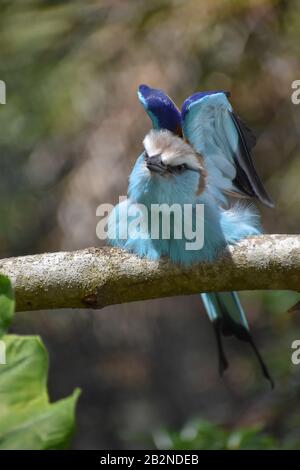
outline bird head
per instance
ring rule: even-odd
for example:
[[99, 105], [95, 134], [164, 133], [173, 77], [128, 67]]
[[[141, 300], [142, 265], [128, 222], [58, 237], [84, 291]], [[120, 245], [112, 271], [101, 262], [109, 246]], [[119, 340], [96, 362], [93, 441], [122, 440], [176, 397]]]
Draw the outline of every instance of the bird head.
[[168, 130], [165, 129], [161, 130], [151, 130], [145, 137], [143, 143], [144, 147], [144, 151], [138, 159], [130, 177], [129, 188], [129, 196], [138, 201], [144, 200], [146, 195], [151, 198], [151, 202], [168, 203], [191, 201], [196, 196], [203, 191], [205, 184], [205, 178], [206, 174], [203, 165], [202, 157], [185, 141]]

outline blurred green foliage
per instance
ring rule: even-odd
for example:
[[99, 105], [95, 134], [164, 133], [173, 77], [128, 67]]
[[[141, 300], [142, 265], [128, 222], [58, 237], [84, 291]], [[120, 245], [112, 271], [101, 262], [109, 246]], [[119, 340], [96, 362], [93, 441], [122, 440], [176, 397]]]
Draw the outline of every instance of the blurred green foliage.
[[[1, 340], [5, 346], [5, 364], [0, 363], [0, 449], [4, 450], [13, 449], [21, 449], [40, 450], [64, 448], [68, 445], [74, 429], [74, 411], [79, 393], [78, 389], [69, 397], [50, 405], [47, 390], [48, 356], [45, 348], [39, 337], [28, 336], [6, 335], [3, 327], [0, 336]], [[14, 308], [14, 301], [12, 288], [9, 279], [0, 275], [0, 324], [8, 327], [12, 319]]]
[[15, 306], [15, 301], [12, 286], [10, 281], [7, 277], [0, 275], [0, 338], [4, 335], [11, 323], [13, 318]]
[[261, 427], [257, 426], [253, 427], [244, 427], [234, 430], [229, 430], [221, 426], [216, 425], [203, 420], [194, 420], [184, 427], [181, 432], [161, 431], [154, 436], [153, 441], [157, 449], [184, 450], [267, 450], [290, 449], [296, 448], [300, 444], [289, 442], [279, 443], [278, 439], [262, 431]]

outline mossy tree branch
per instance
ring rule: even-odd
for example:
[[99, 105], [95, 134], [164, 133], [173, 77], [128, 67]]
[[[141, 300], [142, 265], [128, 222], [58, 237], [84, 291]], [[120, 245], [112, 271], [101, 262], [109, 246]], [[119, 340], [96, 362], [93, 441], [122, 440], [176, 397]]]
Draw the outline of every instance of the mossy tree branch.
[[274, 290], [283, 289], [300, 291], [300, 235], [263, 235], [246, 239], [222, 253], [215, 262], [194, 265], [188, 268], [182, 268], [164, 259], [157, 262], [147, 260], [114, 248], [89, 248], [72, 252], [48, 253], [0, 260], [0, 273], [9, 276], [15, 287], [17, 311], [66, 308], [101, 308], [108, 305], [161, 297], [212, 291], [249, 290], [270, 289]]

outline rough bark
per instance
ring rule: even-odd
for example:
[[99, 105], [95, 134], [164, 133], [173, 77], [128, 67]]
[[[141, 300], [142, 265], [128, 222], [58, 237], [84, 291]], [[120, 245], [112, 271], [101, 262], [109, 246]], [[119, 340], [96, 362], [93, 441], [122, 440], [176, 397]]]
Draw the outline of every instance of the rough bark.
[[212, 291], [249, 290], [270, 289], [274, 290], [283, 289], [300, 291], [300, 235], [264, 235], [246, 239], [222, 253], [215, 262], [198, 264], [185, 268], [174, 265], [165, 259], [156, 262], [143, 259], [114, 248], [89, 248], [78, 251], [49, 253], [0, 260], [0, 273], [5, 274], [11, 278], [15, 288], [17, 311], [66, 308], [101, 308], [108, 305], [161, 297]]

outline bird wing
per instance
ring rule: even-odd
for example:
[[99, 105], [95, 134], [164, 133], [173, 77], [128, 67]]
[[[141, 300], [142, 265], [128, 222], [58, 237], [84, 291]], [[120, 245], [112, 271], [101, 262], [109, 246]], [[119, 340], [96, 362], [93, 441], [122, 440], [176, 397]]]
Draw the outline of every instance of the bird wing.
[[221, 91], [203, 92], [195, 94], [185, 100], [182, 107], [182, 123], [184, 138], [203, 156], [208, 175], [207, 184], [217, 199], [221, 202], [227, 202], [224, 193], [249, 197], [255, 197], [268, 206], [273, 208], [273, 202], [264, 187], [259, 177], [252, 161], [251, 152], [256, 143], [256, 139], [253, 133], [233, 111], [228, 99], [229, 94]]
[[165, 94], [162, 90], [153, 88], [146, 85], [140, 85], [137, 94], [140, 102], [150, 118], [154, 129], [167, 129], [175, 134], [182, 136], [181, 121], [181, 113], [175, 104], [168, 95]]

